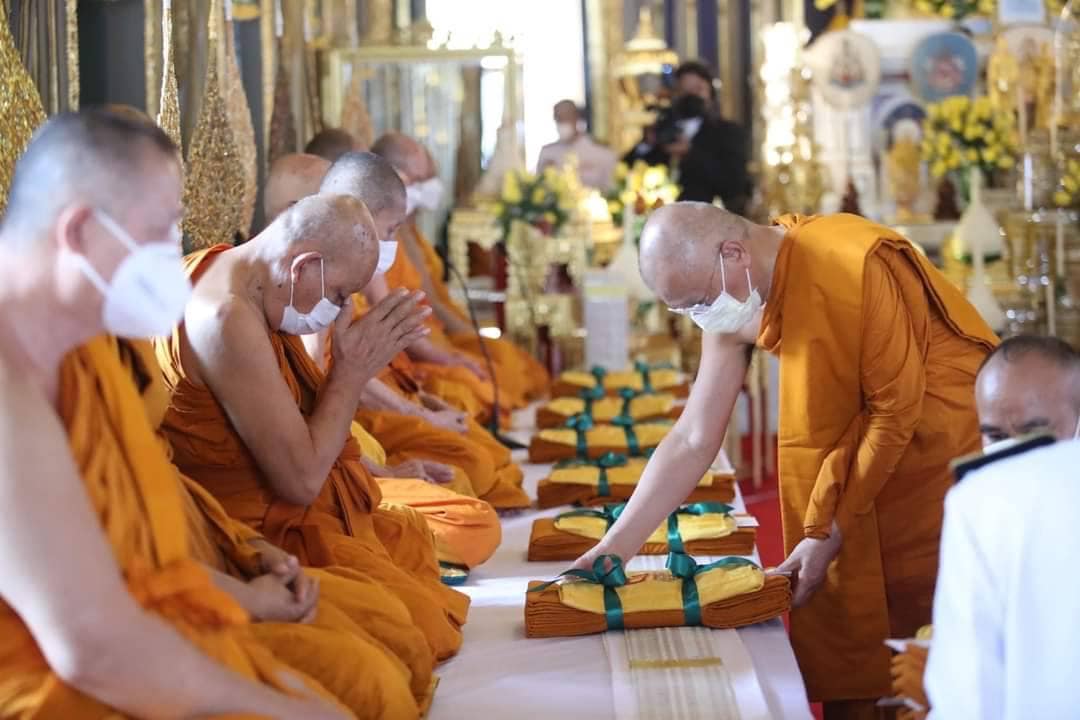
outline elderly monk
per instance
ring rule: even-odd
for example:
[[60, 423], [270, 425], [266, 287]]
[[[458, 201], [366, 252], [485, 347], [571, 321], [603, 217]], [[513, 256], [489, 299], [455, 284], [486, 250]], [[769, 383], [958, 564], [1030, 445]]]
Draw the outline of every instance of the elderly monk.
[[[247, 244], [233, 249], [220, 246], [187, 257], [188, 271], [199, 283], [179, 328], [158, 347], [161, 364], [174, 395], [163, 426], [181, 470], [207, 488], [231, 515], [263, 533], [269, 540], [313, 566], [345, 566], [369, 576], [403, 601], [439, 660], [451, 656], [458, 646], [468, 599], [440, 584], [431, 535], [424, 520], [413, 511], [379, 507], [381, 492], [361, 460], [361, 451], [349, 431], [359, 396], [367, 382], [397, 351], [425, 333], [419, 294], [397, 293], [358, 322], [339, 308], [369, 280], [376, 264], [377, 244], [370, 214], [362, 204], [344, 196], [316, 196], [302, 199]], [[310, 360], [299, 336], [332, 326], [336, 366], [326, 375]]]
[[315, 135], [305, 147], [304, 152], [321, 158], [332, 163], [347, 152], [368, 150], [366, 145], [355, 138], [348, 132], [340, 128], [325, 128]]
[[1044, 336], [1017, 336], [1004, 341], [986, 359], [977, 376], [975, 398], [984, 446], [1036, 432], [1049, 432], [1059, 440], [1080, 438], [1080, 354], [1062, 339]]
[[[105, 332], [136, 338], [167, 330], [180, 316], [190, 291], [179, 261], [180, 165], [176, 148], [160, 129], [104, 110], [56, 115], [39, 131], [16, 167], [0, 240], [11, 261], [0, 268], [0, 330], [8, 340], [0, 348], [0, 500], [10, 515], [0, 529], [0, 715], [18, 717], [97, 718], [122, 715], [156, 717], [234, 716], [350, 718], [316, 684], [281, 664], [250, 632], [247, 615], [192, 558], [176, 476], [144, 416], [137, 392]], [[370, 647], [365, 662], [378, 674], [380, 654]]]
[[930, 619], [944, 496], [951, 482], [948, 461], [979, 447], [973, 388], [977, 368], [998, 340], [962, 295], [901, 236], [856, 216], [782, 217], [774, 227], [759, 226], [710, 205], [678, 202], [651, 215], [641, 239], [640, 263], [644, 280], [672, 309], [689, 314], [704, 331], [701, 366], [686, 409], [651, 460], [627, 508], [606, 538], [580, 564], [602, 553], [631, 557], [663, 519], [684, 500], [717, 454], [747, 367], [748, 350], [754, 343], [780, 356], [779, 483], [787, 559], [778, 569], [793, 579], [792, 640], [811, 698], [826, 701], [826, 717], [874, 717], [873, 700], [890, 693], [889, 650], [881, 642], [887, 637], [909, 637]]
[[[365, 465], [378, 480], [385, 500], [408, 505], [423, 513], [439, 542], [440, 560], [475, 568], [491, 556], [502, 538], [498, 517], [486, 499], [491, 498], [502, 507], [528, 505], [528, 499], [520, 489], [521, 474], [502, 447], [497, 445], [497, 457], [505, 462], [497, 467], [492, 453], [463, 434], [486, 433], [434, 396], [423, 393], [413, 402], [397, 393], [398, 372], [388, 367], [364, 389], [357, 419], [370, 427], [355, 423], [352, 430], [363, 451]], [[367, 204], [374, 217], [378, 237], [387, 238], [404, 217], [404, 190], [394, 171], [382, 159], [369, 153], [349, 153], [336, 163], [332, 194], [348, 194]], [[287, 183], [298, 192], [293, 201], [317, 192], [329, 163], [313, 156], [302, 156], [321, 168], [323, 173], [304, 172], [304, 180]], [[327, 331], [303, 338], [310, 353], [325, 370]], [[392, 263], [393, 253], [384, 251], [397, 243], [380, 242], [380, 264]], [[382, 177], [368, 170], [383, 166]], [[397, 365], [405, 356], [401, 352], [391, 365]], [[381, 279], [378, 272], [369, 285]], [[378, 430], [377, 437], [367, 430]], [[448, 484], [442, 488], [431, 483]]]
[[[491, 434], [472, 419], [446, 405], [440, 398], [421, 389], [416, 369], [404, 353], [400, 353], [380, 377], [383, 382], [369, 384], [358, 418], [385, 447], [392, 461], [433, 458], [464, 471], [468, 478], [471, 492], [500, 509], [526, 508], [530, 501], [522, 489], [522, 472], [511, 460], [510, 452], [496, 441]], [[379, 238], [390, 238], [406, 218], [406, 194], [404, 186], [391, 165], [379, 156], [369, 153], [348, 153], [335, 162], [322, 182], [321, 192], [349, 195], [365, 203], [373, 215]], [[369, 297], [373, 303], [390, 293], [381, 272], [377, 273], [362, 293], [353, 297], [359, 314], [366, 311]], [[391, 252], [381, 254], [380, 264], [386, 266], [402, 253], [394, 240], [384, 240], [380, 245]]]
[[[428, 324], [433, 333], [424, 346], [409, 347], [410, 356], [432, 371], [432, 389], [447, 398], [439, 389], [440, 385], [466, 383], [475, 396], [486, 407], [493, 401], [487, 393], [486, 372], [483, 367], [483, 348], [468, 315], [455, 304], [443, 279], [444, 269], [443, 262], [415, 223], [416, 213], [423, 209], [434, 210], [440, 205], [442, 189], [434, 162], [427, 150], [413, 139], [399, 133], [388, 133], [378, 139], [371, 150], [387, 159], [395, 168], [408, 188], [407, 221], [397, 233], [405, 252], [399, 252], [395, 263], [385, 276], [389, 287], [402, 287], [425, 291], [434, 312]], [[546, 392], [550, 379], [545, 368], [530, 355], [506, 340], [483, 340], [491, 358], [503, 411], [517, 409]], [[462, 407], [475, 413], [481, 409], [466, 404]]]
[[284, 155], [274, 162], [268, 174], [264, 195], [264, 209], [267, 224], [302, 198], [314, 193], [309, 188], [317, 188], [330, 163], [316, 155], [295, 153]]

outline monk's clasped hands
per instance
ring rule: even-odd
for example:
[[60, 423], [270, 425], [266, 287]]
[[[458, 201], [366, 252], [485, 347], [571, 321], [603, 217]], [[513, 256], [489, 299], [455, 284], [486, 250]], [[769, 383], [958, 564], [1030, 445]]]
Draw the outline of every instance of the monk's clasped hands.
[[391, 362], [394, 356], [430, 333], [424, 322], [431, 313], [431, 308], [423, 305], [424, 293], [395, 290], [359, 319], [353, 319], [351, 313], [341, 312], [333, 325], [333, 351], [335, 368], [345, 367], [365, 383]]

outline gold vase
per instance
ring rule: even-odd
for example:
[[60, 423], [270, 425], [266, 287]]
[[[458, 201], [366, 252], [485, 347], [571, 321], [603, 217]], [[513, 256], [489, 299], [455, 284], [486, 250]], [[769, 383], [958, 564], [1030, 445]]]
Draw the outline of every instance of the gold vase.
[[255, 141], [255, 133], [250, 108], [243, 85], [236, 53], [232, 20], [228, 19], [225, 24], [224, 31], [225, 64], [224, 69], [224, 85], [226, 101], [231, 126], [238, 153], [238, 158], [244, 173], [244, 187], [241, 203], [242, 213], [240, 231], [245, 237], [249, 234], [253, 222], [258, 186], [257, 151]]
[[22, 63], [10, 32], [6, 4], [0, 0], [0, 139], [0, 213], [5, 208], [16, 162], [29, 142], [34, 131], [46, 120], [40, 94]]
[[232, 244], [241, 228], [243, 219], [242, 202], [245, 190], [245, 174], [232, 128], [220, 78], [219, 26], [222, 10], [219, 0], [212, 0], [208, 35], [207, 70], [201, 111], [191, 142], [188, 171], [184, 187], [184, 228], [193, 248], [203, 248], [221, 243]]
[[166, 132], [183, 154], [182, 141], [180, 108], [173, 42], [173, 14], [170, 0], [165, 0], [162, 10], [162, 78], [157, 123]]
[[279, 39], [279, 50], [276, 54], [278, 64], [273, 97], [273, 108], [271, 116], [269, 137], [268, 158], [271, 165], [279, 158], [295, 151], [297, 134], [295, 120], [292, 110], [291, 99], [291, 89], [284, 54], [281, 50], [281, 43]]

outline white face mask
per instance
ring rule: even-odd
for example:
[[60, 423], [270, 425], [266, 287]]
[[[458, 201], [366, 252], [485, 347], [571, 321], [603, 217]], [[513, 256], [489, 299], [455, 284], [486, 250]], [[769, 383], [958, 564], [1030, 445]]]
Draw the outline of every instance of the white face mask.
[[406, 214], [411, 215], [421, 207], [422, 184], [411, 184], [406, 187]]
[[443, 199], [443, 185], [441, 179], [437, 177], [433, 177], [421, 184], [421, 192], [419, 206], [424, 209], [431, 211], [437, 210]]
[[700, 129], [703, 122], [702, 118], [698, 117], [699, 118], [691, 118], [678, 121], [679, 126], [682, 134], [687, 140], [692, 140], [696, 135]]
[[167, 335], [181, 319], [192, 289], [190, 281], [182, 268], [180, 242], [174, 229], [168, 242], [138, 245], [122, 227], [102, 210], [93, 210], [94, 217], [107, 231], [127, 248], [128, 254], [115, 270], [110, 281], [106, 282], [82, 254], [75, 257], [80, 269], [102, 294], [105, 300], [102, 312], [103, 326], [108, 333], [128, 339], [142, 339]]
[[749, 323], [763, 306], [762, 300], [757, 290], [753, 289], [748, 268], [746, 274], [749, 294], [746, 300], [740, 302], [727, 292], [722, 251], [720, 257], [722, 284], [722, 292], [710, 306], [701, 305], [684, 309], [671, 309], [676, 313], [690, 316], [695, 323], [705, 332], [717, 334], [728, 334], [736, 332]]
[[320, 257], [321, 299], [308, 313], [299, 313], [293, 305], [293, 299], [295, 287], [294, 275], [290, 271], [290, 301], [284, 310], [282, 319], [278, 330], [291, 335], [305, 335], [318, 333], [330, 327], [341, 311], [341, 307], [330, 302], [325, 296], [324, 260]]
[[567, 142], [573, 139], [576, 135], [577, 127], [575, 123], [570, 123], [560, 122], [556, 124], [557, 131], [560, 141]]
[[398, 247], [398, 241], [380, 241], [379, 246], [379, 257], [376, 269], [374, 274], [383, 274], [388, 271], [395, 261]]

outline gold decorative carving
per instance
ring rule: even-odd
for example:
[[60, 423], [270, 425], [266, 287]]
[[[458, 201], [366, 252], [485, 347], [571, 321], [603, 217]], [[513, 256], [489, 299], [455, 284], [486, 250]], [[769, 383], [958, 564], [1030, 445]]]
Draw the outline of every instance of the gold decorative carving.
[[259, 120], [258, 130], [262, 136], [264, 151], [264, 162], [270, 154], [264, 150], [269, 149], [272, 112], [274, 105], [274, 96], [275, 82], [278, 59], [276, 50], [277, 46], [275, 30], [277, 7], [276, 0], [260, 0], [261, 6], [260, 25], [262, 105], [263, 115]]
[[212, 0], [208, 34], [207, 69], [202, 107], [192, 140], [187, 174], [184, 189], [184, 228], [193, 248], [202, 248], [221, 243], [231, 244], [242, 227], [244, 209], [241, 203], [245, 190], [245, 175], [230, 122], [228, 109], [223, 93], [220, 63], [219, 30], [222, 8], [219, 0]]
[[243, 196], [240, 200], [243, 212], [240, 231], [244, 236], [248, 235], [253, 222], [258, 186], [257, 152], [250, 108], [243, 85], [236, 53], [233, 22], [227, 19], [224, 26], [224, 44], [225, 53], [224, 76], [225, 96], [232, 130], [238, 153], [238, 158], [243, 168], [245, 180]]
[[45, 114], [40, 95], [29, 74], [22, 63], [10, 32], [6, 3], [0, 0], [0, 138], [4, 138], [0, 145], [0, 213], [4, 209], [16, 162], [28, 143], [37, 127], [45, 121]]
[[163, 33], [163, 19], [172, 0], [147, 0], [144, 4], [144, 77], [146, 96], [146, 110], [149, 117], [157, 117], [161, 111], [159, 104], [163, 83], [162, 71], [165, 53]]
[[66, 51], [67, 73], [68, 111], [78, 111], [80, 101], [80, 75], [77, 0], [66, 0], [65, 19], [66, 40], [65, 47]]
[[392, 44], [394, 33], [394, 16], [392, 0], [368, 0], [365, 2], [366, 18], [365, 26], [366, 30], [362, 44], [367, 45], [383, 46]]
[[282, 51], [279, 42], [278, 59], [273, 98], [273, 108], [270, 123], [268, 149], [267, 153], [269, 165], [280, 157], [295, 151], [297, 140], [295, 120], [292, 108], [292, 97], [288, 73], [285, 66], [285, 55]]
[[358, 68], [354, 68], [352, 79], [344, 99], [340, 127], [346, 131], [366, 147], [370, 148], [375, 139], [373, 126], [363, 96], [363, 86], [364, 74]]
[[161, 41], [162, 45], [162, 75], [159, 98], [157, 104], [158, 110], [156, 120], [182, 152], [181, 116], [173, 44], [173, 15], [171, 0], [164, 0], [162, 11]]

